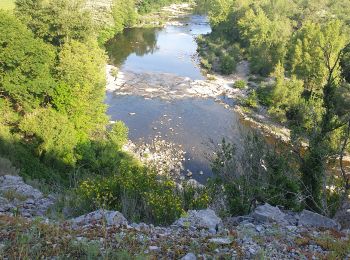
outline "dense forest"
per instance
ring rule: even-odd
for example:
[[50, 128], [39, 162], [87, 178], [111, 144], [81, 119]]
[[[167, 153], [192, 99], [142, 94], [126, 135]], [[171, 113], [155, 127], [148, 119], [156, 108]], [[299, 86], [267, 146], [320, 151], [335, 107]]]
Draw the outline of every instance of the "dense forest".
[[[288, 1], [204, 0], [198, 3], [198, 10], [208, 12], [213, 31], [208, 35], [198, 38], [203, 67], [226, 75], [232, 73], [240, 60], [248, 60], [252, 71], [250, 94], [245, 102], [253, 109], [260, 105], [267, 107], [269, 116], [291, 129], [292, 154], [288, 149], [268, 146], [260, 137], [248, 135], [245, 142], [245, 151], [238, 155], [234, 146], [224, 141], [213, 162], [213, 169], [216, 175], [204, 188], [197, 189], [191, 186], [178, 189], [176, 181], [168, 176], [159, 176], [156, 169], [145, 166], [121, 149], [128, 139], [128, 130], [124, 123], [109, 124], [104, 102], [106, 56], [103, 43], [127, 27], [132, 27], [139, 17], [174, 1], [154, 1], [150, 0], [128, 1], [114, 0], [112, 8], [113, 24], [107, 26], [93, 21], [91, 11], [85, 8], [84, 1], [56, 0], [17, 0], [14, 11], [0, 11], [0, 146], [0, 155], [21, 170], [19, 174], [29, 180], [36, 180], [43, 189], [63, 195], [59, 207], [71, 206], [71, 215], [80, 214], [101, 207], [118, 210], [130, 219], [163, 224], [170, 224], [186, 210], [205, 208], [219, 196], [227, 198], [229, 207], [227, 215], [248, 214], [255, 200], [296, 210], [307, 208], [329, 215], [334, 214], [343, 199], [347, 197], [350, 187], [349, 175], [343, 162], [349, 148], [350, 126], [350, 103], [349, 99], [350, 77], [349, 13], [350, 5], [348, 1]], [[337, 165], [336, 174], [329, 174], [329, 161]]]

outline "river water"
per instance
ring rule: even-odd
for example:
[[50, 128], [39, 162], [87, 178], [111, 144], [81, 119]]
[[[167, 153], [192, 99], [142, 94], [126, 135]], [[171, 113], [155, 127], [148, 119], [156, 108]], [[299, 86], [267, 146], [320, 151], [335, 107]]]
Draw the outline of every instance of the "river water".
[[[123, 120], [129, 128], [130, 139], [136, 143], [143, 141], [150, 142], [155, 136], [160, 135], [163, 139], [181, 145], [186, 153], [185, 169], [184, 173], [190, 170], [193, 174], [193, 178], [202, 181], [211, 176], [210, 157], [213, 153], [213, 145], [220, 144], [223, 137], [238, 143], [239, 137], [239, 126], [238, 115], [213, 99], [209, 98], [192, 98], [172, 99], [148, 98], [138, 95], [122, 95], [117, 92], [107, 92], [106, 102], [109, 106], [108, 113], [112, 120]], [[180, 20], [181, 24], [168, 26], [156, 29], [152, 28], [132, 29], [126, 30], [124, 34], [120, 35], [108, 42], [106, 48], [110, 59], [110, 63], [119, 67], [122, 72], [145, 73], [165, 73], [188, 78], [192, 80], [200, 80], [205, 78], [200, 68], [196, 51], [197, 47], [195, 37], [201, 34], [209, 33], [211, 29], [206, 17], [198, 15], [192, 15]]]

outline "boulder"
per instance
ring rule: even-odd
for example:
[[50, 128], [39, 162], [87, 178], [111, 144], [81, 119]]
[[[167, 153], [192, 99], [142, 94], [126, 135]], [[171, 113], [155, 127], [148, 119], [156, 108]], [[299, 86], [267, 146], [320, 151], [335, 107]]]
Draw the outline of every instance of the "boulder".
[[176, 221], [175, 221], [174, 225], [182, 227], [190, 227], [192, 226], [201, 229], [207, 229], [215, 233], [222, 225], [222, 220], [217, 216], [213, 210], [209, 209], [204, 209], [206, 210], [192, 210], [188, 211], [187, 216], [181, 218]]
[[196, 254], [190, 253], [186, 254], [183, 258], [182, 256], [181, 260], [195, 260], [198, 258], [194, 255]]
[[273, 222], [277, 223], [281, 225], [285, 225], [289, 223], [286, 219], [286, 214], [281, 211], [278, 207], [274, 207], [266, 203], [266, 204], [258, 206], [254, 211], [251, 216], [258, 222], [265, 223], [273, 223]]
[[109, 211], [100, 209], [95, 211], [78, 217], [71, 220], [71, 221], [73, 228], [77, 228], [80, 226], [85, 226], [95, 224], [104, 224], [104, 223], [108, 226], [126, 226], [128, 223], [126, 219], [120, 212], [116, 211]]
[[324, 228], [331, 229], [340, 229], [340, 226], [338, 222], [334, 220], [316, 213], [307, 210], [303, 210], [300, 214], [299, 216], [299, 220], [298, 224], [301, 226], [310, 227]]

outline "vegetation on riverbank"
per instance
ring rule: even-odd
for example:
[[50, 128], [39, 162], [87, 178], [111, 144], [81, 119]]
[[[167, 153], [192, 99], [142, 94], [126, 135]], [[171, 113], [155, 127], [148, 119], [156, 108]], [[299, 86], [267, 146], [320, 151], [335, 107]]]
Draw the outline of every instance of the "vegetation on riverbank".
[[[106, 116], [105, 95], [105, 76], [106, 55], [98, 45], [97, 34], [89, 11], [84, 8], [81, 1], [59, 0], [46, 1], [34, 0], [18, 0], [13, 14], [0, 10], [0, 111], [2, 115], [0, 122], [0, 157], [8, 158], [16, 168], [20, 169], [19, 174], [28, 180], [35, 180], [51, 192], [63, 194], [58, 210], [69, 205], [84, 212], [99, 207], [118, 209], [135, 219], [158, 223], [170, 223], [191, 206], [186, 202], [189, 198], [176, 192], [174, 179], [156, 176], [156, 170], [144, 166], [131, 155], [121, 150], [128, 137], [128, 130], [122, 122], [110, 125]], [[132, 216], [131, 211], [136, 208], [140, 208], [139, 214]], [[118, 11], [125, 11], [126, 20], [130, 18], [126, 8]], [[75, 215], [82, 212], [70, 212]]]
[[[80, 1], [62, 0], [18, 0], [14, 13], [0, 11], [0, 151], [0, 156], [11, 160], [14, 167], [0, 157], [0, 167], [25, 177], [27, 181], [36, 181], [51, 193], [56, 193], [57, 205], [51, 212], [55, 218], [79, 215], [101, 208], [121, 211], [130, 221], [168, 225], [191, 209], [215, 208], [223, 216], [248, 214], [262, 201], [297, 211], [306, 207], [329, 215], [333, 214], [343, 196], [347, 196], [350, 188], [348, 175], [344, 167], [338, 178], [326, 174], [325, 162], [337, 156], [342, 157], [348, 149], [350, 127], [348, 104], [349, 56], [346, 37], [343, 32], [348, 27], [337, 21], [305, 22], [303, 13], [292, 13], [280, 7], [269, 6], [270, 2], [247, 5], [243, 4], [242, 10], [234, 6], [244, 1], [226, 2], [224, 6], [219, 6], [223, 1], [212, 2], [211, 19], [214, 29], [210, 45], [203, 38], [202, 47], [215, 53], [206, 64], [215, 64], [212, 68], [227, 74], [233, 71], [237, 61], [243, 57], [249, 58], [255, 72], [265, 76], [272, 74], [274, 80], [254, 90], [246, 102], [253, 108], [264, 101], [270, 112], [291, 127], [294, 147], [299, 148], [302, 142], [309, 141], [306, 150], [296, 149], [297, 157], [284, 147], [271, 147], [255, 134], [246, 136], [241, 154], [233, 145], [224, 142], [213, 158], [214, 179], [205, 187], [195, 182], [181, 182], [180, 178], [159, 174], [157, 167], [146, 166], [133, 156], [122, 149], [128, 138], [128, 130], [122, 122], [109, 124], [104, 103], [106, 55], [101, 48], [101, 27], [97, 30], [89, 11], [82, 6]], [[139, 236], [131, 227], [122, 227], [118, 230], [89, 227], [85, 230], [74, 231], [64, 225], [44, 224], [39, 220], [26, 220], [12, 216], [1, 216], [0, 223], [3, 227], [1, 237], [6, 243], [0, 249], [6, 256], [35, 258], [56, 256], [69, 257], [128, 257], [132, 254], [143, 254], [147, 248], [160, 249], [165, 256], [170, 248], [175, 256], [181, 256], [189, 248], [214, 254], [215, 243], [208, 240], [211, 230], [203, 232], [199, 229], [193, 233], [189, 225], [172, 237], [173, 230], [160, 236], [155, 232], [156, 247], [149, 242], [150, 237]], [[133, 24], [137, 10], [141, 13], [156, 9], [169, 1], [115, 1], [113, 33]], [[303, 247], [313, 243], [335, 252], [335, 256], [347, 257], [349, 245], [348, 239], [341, 240], [345, 235], [332, 233], [326, 237], [318, 238], [312, 234], [288, 243], [293, 246]], [[246, 225], [241, 225], [241, 238], [236, 232], [226, 235], [224, 243], [239, 256], [244, 243]], [[21, 199], [20, 194], [6, 193], [8, 199]], [[234, 87], [245, 88], [246, 82], [240, 80]], [[236, 18], [239, 13], [243, 16], [235, 24], [229, 18]], [[267, 225], [265, 235], [274, 230], [272, 225]], [[81, 237], [90, 237], [89, 243], [78, 241]], [[188, 240], [187, 233], [194, 234], [197, 240]], [[264, 229], [253, 225], [252, 233]], [[128, 253], [118, 253], [120, 249], [128, 249]], [[272, 239], [280, 236], [278, 228]], [[265, 244], [258, 236], [256, 243]], [[236, 32], [239, 39], [230, 38]], [[165, 238], [171, 237], [172, 246]], [[345, 19], [341, 11], [338, 18]], [[300, 57], [313, 57], [309, 61]]]
[[[261, 105], [266, 106], [270, 116], [283, 123], [291, 129], [291, 140], [295, 154], [299, 159], [297, 163], [301, 178], [301, 183], [306, 207], [323, 213], [333, 215], [341, 200], [347, 198], [349, 191], [349, 175], [343, 164], [343, 158], [348, 151], [349, 125], [348, 93], [349, 85], [348, 71], [349, 55], [349, 17], [345, 10], [350, 8], [348, 1], [310, 1], [304, 2], [296, 1], [288, 2], [280, 0], [276, 2], [262, 1], [258, 3], [253, 1], [207, 0], [213, 32], [199, 40], [204, 63], [207, 69], [214, 68], [215, 71], [224, 72], [217, 69], [225, 65], [225, 60], [221, 60], [222, 53], [229, 53], [228, 46], [237, 46], [238, 52], [242, 54], [240, 58], [249, 60], [252, 73], [260, 76], [251, 79], [248, 97], [243, 103], [254, 109]], [[329, 162], [334, 158], [340, 158], [336, 174], [328, 172]], [[231, 60], [237, 60], [237, 55], [231, 53]], [[216, 42], [229, 44], [216, 46]]]

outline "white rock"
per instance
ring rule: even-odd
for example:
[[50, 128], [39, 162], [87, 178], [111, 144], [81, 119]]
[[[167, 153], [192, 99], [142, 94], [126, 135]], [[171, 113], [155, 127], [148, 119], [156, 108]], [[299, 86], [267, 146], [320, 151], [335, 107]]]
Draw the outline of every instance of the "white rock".
[[193, 253], [190, 253], [186, 254], [183, 258], [182, 256], [181, 260], [196, 260], [197, 258]]
[[220, 227], [222, 226], [222, 220], [218, 217], [217, 216], [213, 210], [209, 209], [204, 209], [206, 210], [192, 210], [188, 211], [187, 215], [189, 216], [178, 219], [174, 224], [175, 225], [183, 227], [188, 227], [193, 226], [200, 229], [201, 228], [212, 230], [216, 230]]
[[23, 178], [19, 176], [6, 175], [0, 177], [0, 191], [2, 192], [13, 191], [17, 193], [22, 196], [29, 198], [38, 199], [43, 197], [43, 195], [40, 191], [25, 183], [24, 184]]
[[158, 251], [159, 249], [159, 247], [157, 246], [149, 246], [149, 250], [152, 251]]
[[266, 203], [266, 204], [257, 207], [252, 214], [252, 216], [256, 221], [264, 223], [268, 223], [275, 222], [282, 225], [287, 225], [288, 223], [286, 219], [286, 214], [281, 211], [278, 207], [274, 207]]
[[231, 244], [232, 240], [228, 238], [212, 238], [208, 240], [209, 242], [221, 245], [226, 245]]
[[307, 227], [330, 228], [328, 229], [340, 229], [340, 227], [339, 223], [334, 220], [321, 215], [307, 210], [303, 210], [300, 215], [299, 218], [299, 225]]
[[111, 226], [113, 225], [118, 226], [127, 225], [128, 223], [124, 216], [119, 212], [117, 211], [111, 211], [101, 210], [101, 209], [78, 217], [71, 220], [71, 221], [73, 228], [78, 228], [76, 227], [92, 224], [96, 222], [100, 222], [101, 225], [105, 220], [106, 225]]

